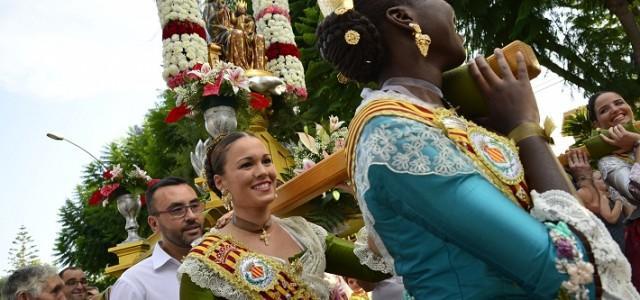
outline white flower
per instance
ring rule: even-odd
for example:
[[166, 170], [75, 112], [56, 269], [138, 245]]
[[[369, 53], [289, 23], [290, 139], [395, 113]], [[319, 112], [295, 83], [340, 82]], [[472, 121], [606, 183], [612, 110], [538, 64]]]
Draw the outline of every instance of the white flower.
[[331, 115], [329, 118], [330, 132], [333, 132], [339, 129], [345, 122], [343, 121], [339, 121], [339, 118], [336, 116]]
[[103, 200], [101, 204], [102, 204], [103, 207], [106, 207], [107, 206], [109, 202], [108, 203], [108, 198], [104, 200]]
[[248, 79], [244, 75], [244, 70], [241, 68], [236, 67], [232, 68], [226, 69], [222, 77], [231, 84], [233, 91], [237, 94], [240, 89], [247, 91], [249, 91], [249, 83]]
[[151, 177], [147, 175], [147, 172], [143, 170], [136, 165], [135, 164], [133, 165], [135, 169], [133, 172], [133, 176], [144, 180], [147, 181], [151, 180]]
[[122, 174], [123, 170], [119, 163], [115, 165], [115, 167], [114, 165], [110, 171], [111, 176], [112, 174], [112, 178], [119, 178]]

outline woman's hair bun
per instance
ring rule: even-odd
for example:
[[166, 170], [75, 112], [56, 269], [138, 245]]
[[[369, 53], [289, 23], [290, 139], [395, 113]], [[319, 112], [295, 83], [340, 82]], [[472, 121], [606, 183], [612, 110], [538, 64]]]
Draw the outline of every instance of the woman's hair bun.
[[[353, 80], [364, 83], [376, 80], [381, 66], [380, 65], [384, 56], [384, 47], [378, 30], [369, 18], [355, 10], [351, 9], [341, 14], [332, 13], [326, 17], [317, 29], [318, 45], [322, 57], [330, 62], [345, 76]], [[348, 39], [345, 35], [350, 31], [356, 31], [359, 37], [354, 45], [354, 39]], [[354, 32], [349, 32], [352, 36]]]

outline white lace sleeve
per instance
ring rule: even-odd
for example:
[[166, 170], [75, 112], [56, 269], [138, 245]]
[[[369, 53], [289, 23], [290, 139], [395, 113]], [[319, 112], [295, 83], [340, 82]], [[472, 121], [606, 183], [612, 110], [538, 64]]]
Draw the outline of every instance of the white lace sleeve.
[[391, 266], [386, 262], [382, 256], [378, 255], [371, 250], [369, 246], [369, 236], [368, 231], [365, 226], [360, 229], [356, 235], [356, 240], [354, 244], [354, 253], [359, 259], [361, 264], [366, 266], [372, 270], [382, 272], [388, 274], [393, 274], [394, 272], [393, 266]]
[[603, 299], [640, 299], [640, 296], [630, 281], [631, 277], [631, 270], [629, 264], [618, 246], [612, 239], [604, 225], [598, 218], [585, 208], [571, 195], [563, 191], [553, 190], [540, 194], [534, 191], [531, 193], [534, 204], [531, 215], [540, 221], [563, 221], [582, 233], [586, 238], [591, 248], [600, 278], [603, 290]]
[[231, 300], [246, 300], [250, 299], [249, 297], [233, 286], [226, 280], [211, 271], [209, 267], [198, 259], [190, 257], [186, 257], [178, 270], [179, 277], [185, 274], [189, 275], [192, 282], [202, 288], [211, 290], [214, 295], [220, 297]]

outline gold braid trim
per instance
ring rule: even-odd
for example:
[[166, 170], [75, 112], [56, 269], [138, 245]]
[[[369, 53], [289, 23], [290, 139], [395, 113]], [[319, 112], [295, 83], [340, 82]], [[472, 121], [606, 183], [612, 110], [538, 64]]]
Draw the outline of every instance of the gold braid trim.
[[[206, 265], [213, 274], [210, 276], [219, 276], [246, 295], [255, 300], [270, 299], [318, 299], [300, 279], [294, 266], [285, 264], [267, 256], [252, 252], [229, 236], [224, 236], [211, 233], [207, 233], [199, 244], [191, 249], [188, 258], [196, 259]], [[248, 259], [255, 259], [271, 270], [273, 278], [264, 288], [248, 282], [244, 277], [241, 264]], [[258, 269], [251, 268], [252, 273], [263, 275], [266, 270], [258, 265]]]
[[[423, 107], [392, 99], [379, 99], [371, 102], [361, 109], [354, 117], [349, 126], [349, 135], [346, 146], [347, 166], [348, 177], [354, 182], [356, 145], [364, 127], [369, 120], [377, 116], [397, 116], [416, 121], [431, 127], [442, 129], [448, 138], [453, 141], [460, 151], [470, 158], [483, 176], [503, 193], [510, 200], [528, 211], [532, 206], [528, 188], [524, 180], [523, 172], [514, 179], [507, 178], [494, 168], [480, 159], [469, 138], [468, 133], [473, 130], [482, 130], [484, 134], [505, 143], [514, 148], [517, 156], [517, 148], [509, 143], [508, 139], [499, 136], [462, 118], [455, 115], [452, 111], [440, 108], [433, 111]], [[466, 130], [448, 126], [442, 120], [447, 117], [454, 117], [465, 125]]]

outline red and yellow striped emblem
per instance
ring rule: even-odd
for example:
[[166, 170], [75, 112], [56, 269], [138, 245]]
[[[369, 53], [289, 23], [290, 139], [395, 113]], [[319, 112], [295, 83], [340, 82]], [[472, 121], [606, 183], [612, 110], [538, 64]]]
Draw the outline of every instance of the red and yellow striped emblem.
[[[265, 299], [269, 300], [282, 299], [317, 299], [306, 285], [299, 278], [294, 272], [292, 267], [270, 258], [250, 251], [246, 248], [232, 241], [229, 237], [216, 235], [215, 233], [208, 233], [199, 244], [191, 249], [188, 258], [194, 258], [206, 264], [215, 275], [225, 279], [236, 288], [249, 295], [251, 299]], [[247, 280], [242, 276], [249, 275], [251, 280]], [[246, 272], [241, 269], [247, 265]]]

